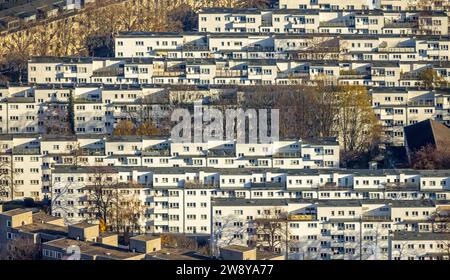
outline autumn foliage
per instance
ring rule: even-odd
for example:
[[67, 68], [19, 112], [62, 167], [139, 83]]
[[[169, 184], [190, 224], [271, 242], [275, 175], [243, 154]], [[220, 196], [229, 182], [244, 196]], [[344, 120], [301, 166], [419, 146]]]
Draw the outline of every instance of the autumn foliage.
[[152, 122], [148, 121], [146, 121], [141, 124], [139, 124], [135, 125], [132, 121], [128, 120], [122, 120], [117, 123], [117, 124], [113, 132], [113, 135], [118, 136], [127, 136], [132, 135], [145, 136], [149, 136], [160, 135], [160, 131]]

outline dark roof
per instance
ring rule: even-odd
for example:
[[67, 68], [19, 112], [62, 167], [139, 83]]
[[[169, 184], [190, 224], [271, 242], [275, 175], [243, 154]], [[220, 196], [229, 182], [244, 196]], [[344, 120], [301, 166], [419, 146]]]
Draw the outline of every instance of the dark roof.
[[394, 232], [393, 239], [394, 240], [438, 240], [436, 241], [443, 240], [450, 240], [450, 234], [446, 233], [442, 233], [424, 232], [406, 232], [400, 231], [398, 232]]
[[417, 123], [412, 125], [407, 126], [404, 128], [405, 140], [409, 151], [411, 152], [416, 151], [425, 146], [431, 145], [438, 149], [450, 147], [450, 128], [434, 120], [429, 119]]

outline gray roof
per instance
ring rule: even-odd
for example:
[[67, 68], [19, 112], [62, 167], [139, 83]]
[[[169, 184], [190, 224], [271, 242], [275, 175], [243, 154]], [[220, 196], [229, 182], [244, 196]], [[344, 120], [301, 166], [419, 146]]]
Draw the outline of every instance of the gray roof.
[[217, 198], [213, 200], [213, 207], [216, 206], [262, 206], [260, 207], [268, 206], [272, 207], [281, 206], [286, 206], [290, 203], [288, 199], [225, 199]]
[[448, 233], [443, 233], [423, 232], [419, 232], [395, 231], [393, 235], [393, 240], [398, 241], [418, 240], [431, 241], [450, 240], [450, 234]]

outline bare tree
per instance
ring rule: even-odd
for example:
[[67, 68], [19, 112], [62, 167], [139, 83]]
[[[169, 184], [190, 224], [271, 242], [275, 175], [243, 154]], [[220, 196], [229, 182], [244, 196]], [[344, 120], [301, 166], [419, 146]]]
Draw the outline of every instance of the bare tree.
[[420, 149], [413, 151], [411, 158], [411, 164], [414, 169], [450, 169], [450, 148], [445, 146], [441, 148], [437, 149], [432, 144], [421, 147]]
[[40, 259], [40, 245], [33, 243], [33, 239], [24, 237], [16, 237], [0, 249], [0, 260], [33, 260]]
[[40, 118], [44, 124], [43, 130], [45, 134], [65, 135], [70, 133], [70, 125], [68, 117], [67, 111], [63, 109], [60, 104], [48, 104]]
[[432, 232], [439, 234], [442, 238], [437, 241], [437, 245], [440, 249], [443, 255], [450, 261], [450, 212], [447, 210], [438, 210], [431, 215], [432, 227]]
[[244, 225], [247, 222], [239, 216], [232, 214], [223, 217], [219, 216], [214, 217], [214, 221], [213, 236], [214, 244], [212, 248], [212, 254], [218, 255], [219, 251], [219, 247], [226, 246], [234, 244], [240, 244], [243, 237], [246, 232]]
[[123, 235], [126, 240], [137, 232], [140, 233], [144, 230], [142, 226], [143, 222], [143, 218], [146, 208], [138, 196], [143, 187], [135, 182], [130, 182], [123, 184], [118, 184], [107, 188], [110, 192], [111, 190], [112, 198], [111, 204], [108, 210], [108, 220], [106, 225], [110, 230]]
[[5, 199], [6, 197], [6, 200], [13, 200], [14, 198], [14, 194], [17, 190], [16, 188], [15, 190], [14, 177], [15, 173], [13, 167], [12, 158], [10, 155], [0, 156], [0, 201]]
[[289, 247], [289, 237], [288, 218], [288, 214], [280, 209], [276, 208], [262, 209], [262, 214], [255, 218], [253, 222], [254, 233], [253, 238], [254, 243], [258, 248], [272, 252], [279, 252], [285, 250]]
[[88, 206], [85, 212], [89, 215], [87, 220], [90, 222], [100, 220], [100, 222], [109, 225], [109, 215], [115, 196], [113, 192], [112, 187], [117, 184], [117, 180], [113, 178], [114, 174], [113, 170], [108, 166], [100, 166], [96, 167], [91, 167], [92, 173], [91, 179], [86, 187], [87, 192], [87, 198]]

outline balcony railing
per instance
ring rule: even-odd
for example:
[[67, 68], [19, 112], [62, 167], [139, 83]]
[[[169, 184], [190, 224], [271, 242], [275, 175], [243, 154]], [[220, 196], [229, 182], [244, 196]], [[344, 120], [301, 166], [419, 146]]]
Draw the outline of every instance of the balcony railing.
[[173, 77], [184, 76], [185, 74], [185, 72], [183, 71], [154, 71], [153, 74], [154, 77]]
[[379, 47], [378, 50], [378, 52], [383, 53], [408, 53], [415, 52], [415, 48], [413, 47]]
[[147, 148], [143, 150], [142, 149], [141, 154], [144, 156], [169, 156], [170, 154], [170, 150], [168, 149], [159, 149], [151, 148]]
[[217, 70], [215, 76], [218, 77], [241, 77], [249, 75], [247, 70]]
[[286, 78], [290, 79], [295, 78], [304, 78], [302, 79], [308, 78], [310, 77], [309, 73], [295, 72], [281, 72], [277, 74], [277, 78]]

